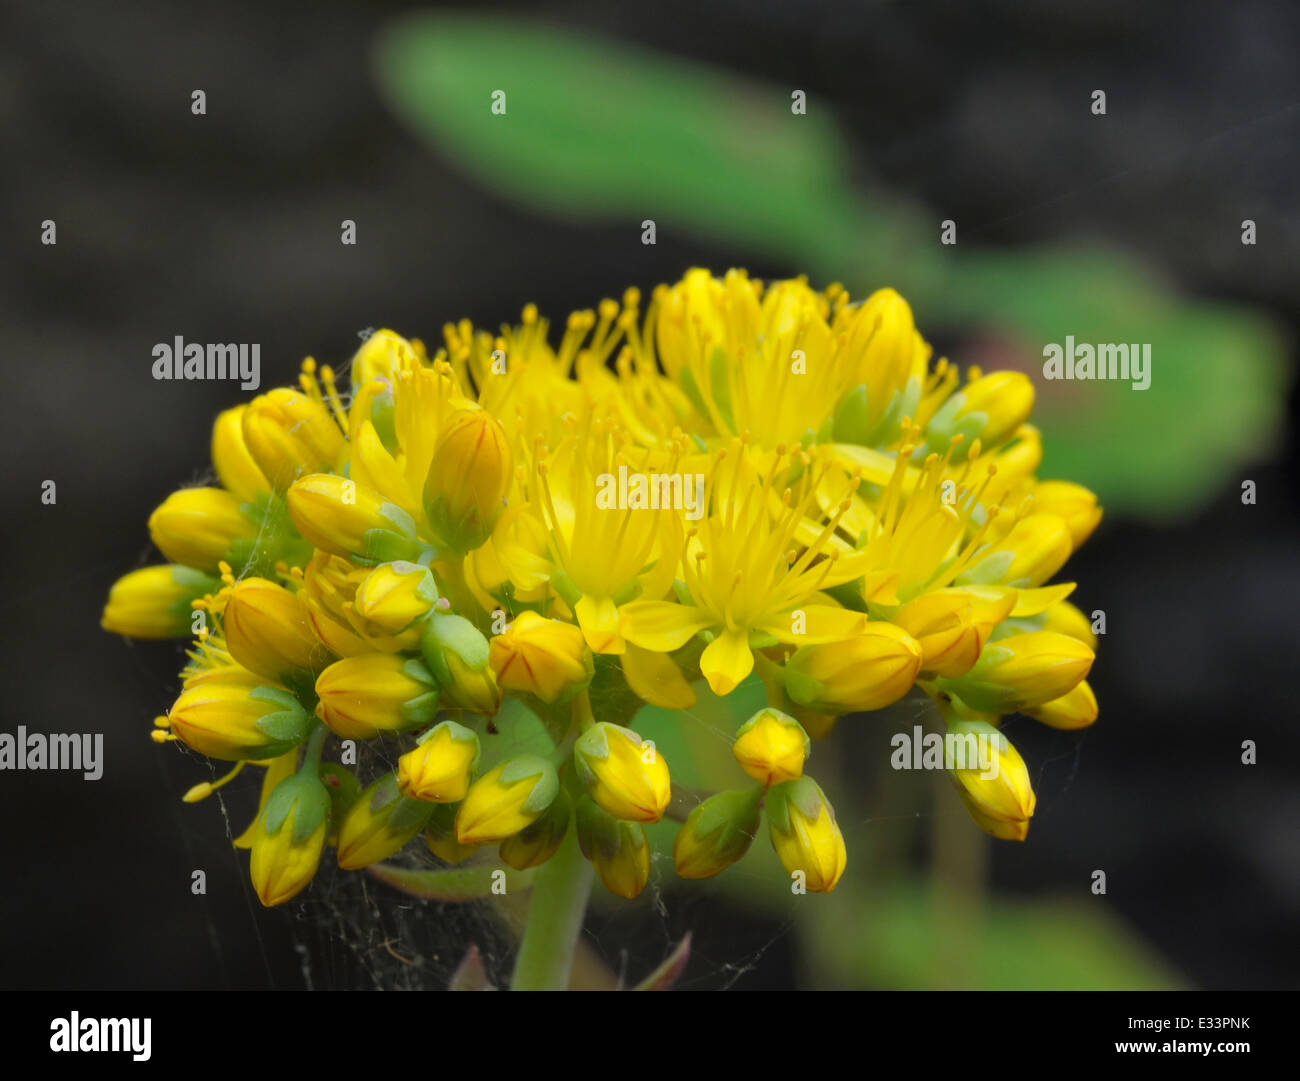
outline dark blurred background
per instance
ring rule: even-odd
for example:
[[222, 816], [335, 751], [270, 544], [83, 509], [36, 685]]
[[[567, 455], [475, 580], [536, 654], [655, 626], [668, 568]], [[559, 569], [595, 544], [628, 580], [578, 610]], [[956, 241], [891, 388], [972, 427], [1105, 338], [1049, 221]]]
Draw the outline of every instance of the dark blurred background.
[[[1079, 404], [1042, 385], [1048, 465], [1097, 487], [1109, 516], [1071, 565], [1081, 607], [1106, 609], [1108, 629], [1092, 679], [1103, 713], [1093, 730], [1069, 735], [1014, 721], [1011, 734], [1033, 768], [1040, 806], [1026, 844], [986, 846], [951, 797], [929, 802], [927, 778], [879, 776], [888, 734], [860, 725], [826, 746], [840, 814], [869, 845], [849, 851], [858, 876], [821, 923], [721, 888], [687, 900], [660, 866], [664, 905], [592, 915], [592, 943], [614, 967], [630, 942], [635, 970], [687, 929], [698, 942], [687, 985], [752, 987], [1113, 985], [1280, 988], [1300, 983], [1300, 728], [1296, 702], [1300, 585], [1294, 378], [1300, 309], [1294, 270], [1300, 239], [1294, 180], [1300, 168], [1300, 8], [1286, 2], [1141, 4], [1104, 0], [968, 4], [791, 2], [507, 5], [461, 10], [512, 30], [544, 78], [560, 36], [606, 49], [625, 95], [650, 68], [622, 67], [623, 49], [673, 83], [694, 72], [786, 102], [803, 88], [818, 141], [791, 143], [791, 153], [834, 152], [790, 187], [810, 200], [739, 222], [689, 202], [711, 163], [662, 197], [639, 185], [589, 213], [554, 193], [573, 148], [558, 136], [535, 165], [499, 157], [454, 124], [455, 94], [431, 104], [423, 122], [373, 64], [375, 36], [402, 12], [458, 9], [393, 3], [43, 3], [4, 3], [0, 26], [0, 303], [5, 375], [3, 730], [104, 731], [107, 763], [98, 783], [41, 773], [0, 773], [6, 856], [0, 903], [0, 982], [6, 987], [289, 987], [384, 984], [374, 965], [345, 963], [343, 906], [261, 912], [216, 800], [187, 808], [178, 797], [208, 772], [199, 759], [148, 742], [149, 722], [173, 697], [178, 648], [118, 641], [97, 626], [106, 590], [119, 573], [151, 561], [145, 518], [173, 488], [203, 476], [214, 412], [249, 396], [232, 385], [155, 383], [149, 353], [155, 341], [261, 342], [264, 387], [291, 382], [303, 355], [345, 362], [364, 328], [386, 326], [436, 343], [444, 322], [464, 317], [495, 327], [532, 300], [555, 319], [633, 284], [647, 289], [695, 265], [843, 280], [856, 292], [896, 283], [912, 297], [921, 331], [956, 360], [1034, 364], [1042, 342], [1078, 332], [1067, 307], [1096, 288], [1102, 315], [1129, 302], [1134, 327], [1158, 308], [1152, 391]], [[991, 960], [945, 968], [932, 950], [961, 950], [933, 889], [955, 881], [987, 919], [957, 929], [997, 945]], [[525, 75], [487, 47], [479, 61], [492, 87]], [[448, 958], [474, 929], [461, 914], [442, 923]], [[623, 154], [645, 118], [608, 116]], [[810, 214], [806, 245], [780, 237], [779, 222]], [[957, 222], [957, 248], [939, 246], [940, 220]], [[190, 895], [191, 869], [206, 869], [208, 896]], [[339, 244], [340, 220], [357, 222], [357, 246]], [[657, 244], [641, 244], [641, 219], [658, 220]], [[1257, 740], [1258, 765], [1241, 764], [1241, 740]], [[1106, 897], [1088, 892], [1094, 869], [1107, 871]], [[1107, 115], [1089, 112], [1094, 88], [1107, 90]], [[57, 246], [39, 243], [45, 218], [57, 221]], [[57, 481], [57, 505], [41, 505], [42, 480]], [[1242, 505], [1241, 480], [1256, 481], [1258, 504]], [[1256, 221], [1258, 244], [1241, 244], [1242, 220]], [[207, 115], [191, 115], [193, 89], [206, 91]]]

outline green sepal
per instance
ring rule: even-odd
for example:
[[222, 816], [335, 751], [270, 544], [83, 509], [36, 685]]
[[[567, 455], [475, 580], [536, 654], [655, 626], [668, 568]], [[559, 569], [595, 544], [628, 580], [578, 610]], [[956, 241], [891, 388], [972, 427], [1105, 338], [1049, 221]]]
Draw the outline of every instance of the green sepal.
[[732, 360], [720, 345], [715, 345], [709, 361], [709, 372], [710, 386], [714, 407], [725, 422], [728, 428], [734, 431], [736, 426], [734, 421], [731, 394], [730, 376], [733, 366]]
[[954, 584], [958, 586], [973, 585], [987, 585], [1000, 583], [1014, 561], [1015, 553], [1011, 551], [998, 551], [985, 557], [955, 579]]
[[597, 859], [611, 860], [617, 855], [620, 845], [619, 821], [595, 804], [589, 797], [584, 796], [576, 802], [574, 817], [578, 843], [583, 856], [590, 861]]
[[279, 707], [261, 716], [255, 723], [256, 728], [265, 735], [287, 750], [305, 740], [315, 722], [313, 717], [305, 710], [297, 698], [287, 691], [266, 686], [260, 686], [249, 692], [249, 699], [260, 702], [266, 702]]
[[521, 810], [531, 813], [539, 814], [551, 804], [559, 790], [559, 780], [555, 769], [547, 760], [536, 755], [522, 755], [510, 760], [505, 764], [499, 777], [500, 784], [509, 785], [536, 776], [537, 780], [521, 805]]
[[351, 806], [359, 798], [361, 791], [361, 783], [351, 771], [336, 763], [322, 763], [318, 770], [318, 775], [330, 799], [330, 836], [334, 836]]
[[299, 772], [282, 780], [271, 793], [263, 812], [263, 828], [268, 837], [277, 834], [292, 811], [293, 815], [291, 841], [295, 846], [304, 843], [325, 821], [331, 810], [330, 795], [315, 773]]
[[789, 808], [791, 804], [797, 807], [805, 819], [813, 822], [817, 818], [821, 807], [825, 800], [820, 788], [812, 778], [806, 775], [774, 786], [768, 790], [764, 808], [774, 827], [785, 835], [792, 831]]
[[444, 649], [453, 652], [472, 670], [480, 673], [487, 668], [490, 654], [488, 639], [468, 619], [458, 615], [434, 612], [428, 617], [421, 634], [421, 650], [437, 682], [446, 685], [452, 681], [443, 654]]
[[869, 418], [867, 392], [865, 384], [860, 384], [845, 393], [836, 406], [832, 416], [833, 436], [836, 442], [866, 445], [868, 433], [867, 427]]

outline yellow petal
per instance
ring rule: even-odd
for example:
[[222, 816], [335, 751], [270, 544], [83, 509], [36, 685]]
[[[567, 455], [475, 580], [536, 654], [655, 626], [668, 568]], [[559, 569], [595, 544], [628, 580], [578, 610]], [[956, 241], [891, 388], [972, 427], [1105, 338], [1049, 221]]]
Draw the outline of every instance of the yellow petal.
[[594, 653], [619, 654], [625, 650], [627, 644], [619, 631], [620, 622], [618, 609], [610, 597], [593, 598], [584, 594], [575, 605], [574, 611], [588, 646]]
[[714, 694], [721, 697], [728, 694], [749, 675], [753, 668], [754, 662], [747, 637], [743, 632], [729, 630], [722, 633], [706, 647], [701, 657], [701, 670]]
[[635, 601], [620, 608], [621, 633], [630, 642], [656, 652], [670, 652], [683, 646], [692, 636], [712, 623], [712, 618], [696, 608], [665, 601]]

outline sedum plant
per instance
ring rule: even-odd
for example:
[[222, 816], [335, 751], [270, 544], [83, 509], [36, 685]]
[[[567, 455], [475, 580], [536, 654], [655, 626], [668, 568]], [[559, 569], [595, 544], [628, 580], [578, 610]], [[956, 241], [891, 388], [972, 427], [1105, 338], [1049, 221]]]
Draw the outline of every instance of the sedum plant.
[[[102, 625], [135, 638], [193, 637], [178, 696], [152, 734], [234, 767], [186, 795], [201, 800], [250, 764], [264, 770], [258, 811], [236, 845], [250, 850], [250, 877], [263, 905], [281, 905], [307, 888], [329, 848], [341, 869], [380, 869], [406, 845], [423, 845], [445, 865], [504, 867], [533, 890], [513, 986], [563, 988], [594, 873], [620, 898], [640, 895], [651, 872], [646, 824], [679, 819], [672, 861], [683, 879], [709, 878], [741, 858], [762, 829], [799, 889], [834, 890], [848, 858], [830, 799], [806, 769], [812, 739], [826, 739], [840, 716], [885, 708], [917, 688], [935, 703], [951, 737], [986, 741], [993, 760], [948, 762], [957, 793], [977, 826], [999, 839], [1024, 840], [1036, 801], [1025, 764], [998, 726], [1013, 711], [1065, 730], [1092, 724], [1098, 708], [1087, 681], [1096, 638], [1056, 574], [1102, 517], [1094, 495], [1074, 483], [1037, 480], [1041, 437], [1029, 422], [1034, 389], [1023, 373], [966, 371], [932, 356], [904, 299], [888, 288], [856, 302], [838, 285], [816, 292], [803, 278], [764, 284], [735, 269], [718, 278], [698, 268], [643, 300], [636, 289], [569, 317], [559, 341], [533, 305], [497, 334], [449, 323], [436, 352], [385, 329], [369, 337], [352, 360], [346, 392], [329, 369], [304, 361], [297, 388], [279, 388], [220, 414], [213, 427], [212, 462], [219, 484], [174, 492], [149, 518], [151, 538], [170, 563], [130, 572], [112, 587]], [[736, 730], [733, 753], [749, 784], [718, 792], [673, 792], [672, 764], [628, 725], [642, 704], [689, 710], [701, 680], [723, 698], [753, 675], [763, 684], [768, 705]], [[510, 699], [546, 724], [550, 753], [512, 754], [494, 724]], [[357, 744], [382, 742], [397, 767], [372, 778], [354, 775]]]

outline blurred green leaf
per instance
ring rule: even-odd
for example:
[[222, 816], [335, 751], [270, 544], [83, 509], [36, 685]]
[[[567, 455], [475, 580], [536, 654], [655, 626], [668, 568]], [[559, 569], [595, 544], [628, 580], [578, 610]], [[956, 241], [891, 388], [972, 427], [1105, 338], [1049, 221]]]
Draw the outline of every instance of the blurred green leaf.
[[1030, 989], [1034, 990], [1181, 989], [1187, 984], [1145, 945], [1101, 899], [1022, 902], [1007, 898], [981, 899], [982, 911], [971, 911], [971, 899], [954, 898], [957, 919], [940, 911], [935, 894], [919, 884], [905, 884], [885, 890], [819, 896], [818, 918], [799, 923], [819, 973], [843, 988], [914, 989], [968, 987], [993, 990]]
[[[860, 292], [891, 283], [910, 298], [922, 327], [987, 331], [992, 345], [986, 365], [1020, 366], [1034, 374], [1045, 431], [1044, 475], [1065, 476], [1095, 488], [1108, 508], [1154, 518], [1184, 512], [1208, 500], [1246, 462], [1268, 458], [1285, 405], [1287, 380], [1277, 331], [1267, 320], [1237, 306], [1186, 301], [1114, 252], [1064, 249], [1001, 252], [939, 245], [939, 216], [849, 174], [843, 141], [820, 103], [811, 100], [807, 115], [791, 114], [789, 92], [633, 46], [510, 17], [417, 14], [397, 20], [382, 34], [374, 54], [377, 80], [396, 112], [488, 187], [522, 203], [571, 217], [630, 220], [629, 244], [638, 243], [640, 221], [652, 217], [659, 230], [685, 231], [721, 241], [787, 265], [788, 271], [844, 281]], [[1151, 343], [1153, 382], [1144, 392], [1119, 383], [1048, 383], [1041, 378], [1042, 347], [1071, 334], [1078, 341]], [[506, 115], [493, 115], [490, 105], [495, 90], [506, 92]]]

